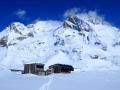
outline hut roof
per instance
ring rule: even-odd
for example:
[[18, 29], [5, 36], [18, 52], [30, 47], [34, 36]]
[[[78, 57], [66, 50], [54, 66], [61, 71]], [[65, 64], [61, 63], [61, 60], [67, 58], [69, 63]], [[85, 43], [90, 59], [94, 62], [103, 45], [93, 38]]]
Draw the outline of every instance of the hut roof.
[[43, 65], [44, 67], [44, 64], [40, 63], [28, 63], [25, 65], [29, 64], [27, 65], [32, 64], [39, 65]]
[[52, 67], [67, 67], [74, 68], [70, 65], [64, 64], [56, 64], [49, 66], [49, 68]]

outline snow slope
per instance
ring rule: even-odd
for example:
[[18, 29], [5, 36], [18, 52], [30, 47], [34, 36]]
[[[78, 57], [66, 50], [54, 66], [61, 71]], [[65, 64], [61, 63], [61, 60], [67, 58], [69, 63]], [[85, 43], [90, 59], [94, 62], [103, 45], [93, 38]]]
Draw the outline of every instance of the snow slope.
[[13, 23], [4, 29], [0, 34], [0, 67], [10, 69], [10, 68], [23, 69], [23, 64], [37, 62], [46, 64], [46, 69], [49, 65], [57, 63], [71, 64], [72, 65], [77, 69], [79, 69], [83, 71], [96, 70], [119, 70], [120, 68], [120, 52], [119, 54], [120, 46], [120, 33], [119, 28], [117, 28], [111, 25], [107, 22], [101, 17], [94, 12], [90, 12], [86, 13], [79, 13], [75, 15], [71, 16], [68, 16], [63, 22], [61, 21], [39, 21], [35, 23], [25, 26], [24, 24], [17, 22]]

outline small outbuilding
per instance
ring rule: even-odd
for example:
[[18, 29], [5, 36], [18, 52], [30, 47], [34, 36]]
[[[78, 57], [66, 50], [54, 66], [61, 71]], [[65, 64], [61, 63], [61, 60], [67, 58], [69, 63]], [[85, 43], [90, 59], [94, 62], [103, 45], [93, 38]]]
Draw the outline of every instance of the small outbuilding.
[[49, 70], [53, 73], [72, 73], [70, 72], [75, 70], [74, 69], [71, 65], [61, 64], [56, 64], [49, 66], [49, 67], [48, 71]]
[[24, 69], [23, 74], [31, 73], [32, 74], [41, 75], [45, 75], [44, 66], [44, 64], [38, 63], [33, 63], [31, 64], [24, 64]]

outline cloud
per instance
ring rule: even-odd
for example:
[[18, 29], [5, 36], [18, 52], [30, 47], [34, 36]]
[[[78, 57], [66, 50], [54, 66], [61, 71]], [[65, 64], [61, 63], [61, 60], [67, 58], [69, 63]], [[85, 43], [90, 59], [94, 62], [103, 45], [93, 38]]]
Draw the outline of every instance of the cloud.
[[70, 16], [77, 16], [81, 19], [84, 20], [94, 23], [98, 24], [96, 23], [100, 24], [98, 23], [105, 24], [103, 23], [108, 24], [110, 25], [110, 23], [108, 23], [105, 19], [105, 15], [104, 15], [100, 13], [99, 12], [98, 14], [99, 10], [90, 10], [77, 8], [73, 8], [68, 10], [63, 14], [64, 18], [68, 18]]
[[64, 13], [64, 17], [66, 17], [74, 15], [80, 12], [80, 8], [73, 8], [68, 10]]
[[18, 18], [25, 20], [28, 19], [27, 14], [25, 10], [20, 9], [16, 11], [15, 14]]
[[40, 21], [44, 21], [39, 18], [38, 18], [36, 19], [31, 23], [36, 23]]
[[63, 16], [66, 17], [73, 16], [74, 15], [87, 16], [95, 17], [99, 16], [97, 10], [92, 10], [94, 11], [83, 9], [78, 8], [74, 7], [76, 8], [72, 8], [66, 11], [65, 12]]

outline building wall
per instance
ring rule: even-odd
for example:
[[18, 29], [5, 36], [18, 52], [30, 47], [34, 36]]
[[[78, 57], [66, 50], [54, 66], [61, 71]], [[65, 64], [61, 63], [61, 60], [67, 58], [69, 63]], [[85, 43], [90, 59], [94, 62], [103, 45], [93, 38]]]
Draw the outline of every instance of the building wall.
[[44, 70], [45, 69], [41, 67], [45, 67], [41, 65], [40, 68], [35, 67], [38, 65], [36, 64], [25, 64], [24, 67], [24, 73], [30, 73], [35, 74], [39, 74], [39, 72], [43, 72]]
[[64, 65], [60, 64], [61, 65], [57, 64], [59, 65], [53, 65], [49, 67], [49, 69], [53, 69], [53, 72], [56, 73], [69, 73], [75, 69], [73, 67], [68, 65]]

